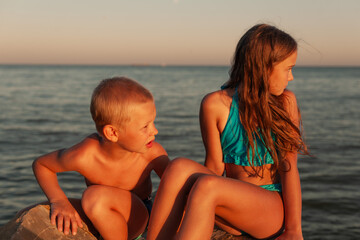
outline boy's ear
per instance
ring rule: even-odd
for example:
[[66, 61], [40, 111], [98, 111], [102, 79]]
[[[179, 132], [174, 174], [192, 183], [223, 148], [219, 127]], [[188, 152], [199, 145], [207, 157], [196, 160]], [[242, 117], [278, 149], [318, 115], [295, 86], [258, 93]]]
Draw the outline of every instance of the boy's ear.
[[105, 125], [103, 128], [103, 134], [105, 137], [107, 139], [112, 142], [117, 142], [118, 140], [118, 132], [116, 128], [114, 126], [110, 125]]

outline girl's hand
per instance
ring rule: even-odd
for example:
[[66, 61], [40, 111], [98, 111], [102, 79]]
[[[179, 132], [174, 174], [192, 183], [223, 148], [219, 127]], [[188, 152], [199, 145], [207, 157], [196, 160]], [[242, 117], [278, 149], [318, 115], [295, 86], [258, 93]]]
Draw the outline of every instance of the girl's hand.
[[303, 237], [302, 232], [298, 232], [288, 231], [284, 230], [286, 231], [277, 238], [274, 240], [303, 240]]
[[62, 232], [63, 231], [65, 235], [68, 235], [70, 231], [70, 227], [71, 225], [72, 234], [76, 236], [78, 226], [83, 227], [81, 219], [79, 215], [70, 202], [66, 199], [67, 200], [61, 200], [53, 202], [51, 204], [50, 220], [52, 225], [57, 225], [58, 230]]

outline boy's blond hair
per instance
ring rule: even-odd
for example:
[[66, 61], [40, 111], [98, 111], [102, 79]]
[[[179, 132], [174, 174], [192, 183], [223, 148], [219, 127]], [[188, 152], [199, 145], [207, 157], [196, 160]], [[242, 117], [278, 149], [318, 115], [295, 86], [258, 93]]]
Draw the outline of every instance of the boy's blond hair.
[[97, 131], [101, 134], [105, 125], [114, 125], [121, 128], [130, 119], [129, 108], [130, 104], [135, 103], [144, 103], [148, 101], [152, 101], [153, 97], [149, 90], [148, 90], [140, 84], [133, 80], [125, 77], [112, 77], [114, 78], [105, 79], [100, 82], [98, 86], [94, 89], [91, 100], [90, 109], [91, 114], [96, 126]]

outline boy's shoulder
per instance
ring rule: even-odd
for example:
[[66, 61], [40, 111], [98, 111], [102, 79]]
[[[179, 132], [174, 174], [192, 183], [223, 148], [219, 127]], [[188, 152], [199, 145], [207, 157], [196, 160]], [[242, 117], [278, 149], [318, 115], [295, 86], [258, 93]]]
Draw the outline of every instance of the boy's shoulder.
[[161, 144], [155, 141], [154, 141], [152, 146], [149, 150], [145, 155], [146, 159], [149, 161], [151, 161], [158, 157], [163, 156], [167, 156], [167, 152], [166, 151], [162, 146]]
[[70, 159], [73, 161], [81, 161], [81, 159], [89, 158], [89, 155], [94, 155], [98, 148], [99, 147], [100, 137], [98, 134], [94, 133], [86, 137], [80, 142], [67, 149], [63, 149], [60, 153], [60, 155], [64, 158]]
[[85, 137], [81, 143], [83, 143], [84, 147], [86, 147], [88, 145], [97, 144], [97, 145], [99, 144], [101, 140], [101, 136], [97, 133], [93, 133], [91, 134], [86, 137]]
[[81, 152], [90, 152], [94, 150], [94, 147], [96, 147], [100, 146], [101, 137], [96, 133], [93, 133], [84, 138], [82, 141], [72, 147], [73, 149]]
[[146, 159], [148, 162], [148, 167], [149, 165], [151, 170], [152, 168], [160, 178], [165, 170], [170, 161], [170, 160], [166, 151], [161, 145], [160, 143], [154, 141], [152, 146], [150, 150], [146, 154]]

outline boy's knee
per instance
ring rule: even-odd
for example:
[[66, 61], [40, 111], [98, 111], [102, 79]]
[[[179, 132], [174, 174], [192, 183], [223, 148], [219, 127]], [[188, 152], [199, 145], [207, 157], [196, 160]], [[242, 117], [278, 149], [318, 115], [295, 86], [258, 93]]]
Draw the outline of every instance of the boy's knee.
[[101, 191], [101, 187], [97, 185], [93, 185], [93, 186], [88, 187], [84, 192], [82, 196], [81, 203], [82, 207], [84, 211], [87, 215], [91, 212], [95, 212], [97, 206], [101, 205], [101, 195], [102, 197]]

